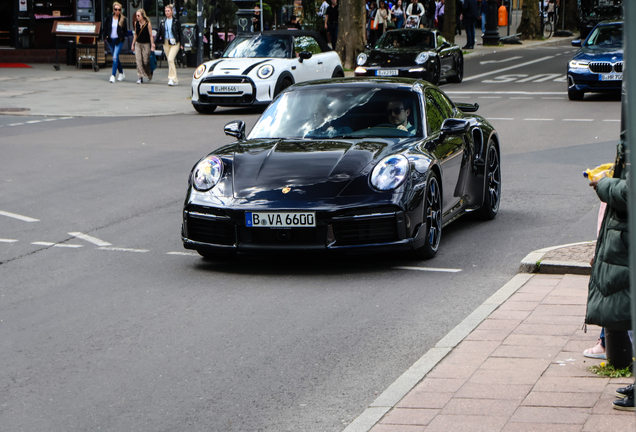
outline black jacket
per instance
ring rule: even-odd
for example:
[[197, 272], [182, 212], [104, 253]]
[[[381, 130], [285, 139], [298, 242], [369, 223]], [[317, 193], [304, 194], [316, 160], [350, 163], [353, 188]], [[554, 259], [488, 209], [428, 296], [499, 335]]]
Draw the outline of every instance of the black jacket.
[[[185, 41], [183, 37], [181, 25], [178, 17], [173, 15], [172, 22], [172, 33], [176, 40], [177, 44], [183, 45]], [[167, 43], [170, 41], [165, 41], [165, 19], [161, 21], [155, 40], [156, 45]]]
[[477, 20], [480, 15], [479, 8], [476, 0], [465, 0], [464, 3], [463, 13], [464, 19], [473, 20]]
[[[102, 28], [102, 32], [103, 40], [106, 41], [110, 39], [112, 28], [112, 20], [114, 16], [110, 15], [104, 20], [104, 24]], [[124, 17], [124, 22], [122, 27], [118, 22], [117, 30], [118, 38], [122, 41], [128, 35], [127, 28], [127, 21]]]

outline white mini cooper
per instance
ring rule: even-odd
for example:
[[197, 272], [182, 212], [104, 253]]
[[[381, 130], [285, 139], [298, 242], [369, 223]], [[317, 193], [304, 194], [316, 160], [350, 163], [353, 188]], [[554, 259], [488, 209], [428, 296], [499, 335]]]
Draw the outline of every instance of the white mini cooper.
[[338, 54], [329, 48], [318, 32], [297, 30], [278, 30], [259, 33], [238, 35], [225, 50], [221, 58], [209, 61], [200, 65], [195, 71], [192, 82], [192, 105], [200, 113], [211, 113], [219, 106], [248, 106], [269, 104], [278, 93], [293, 84], [306, 81], [345, 76]]

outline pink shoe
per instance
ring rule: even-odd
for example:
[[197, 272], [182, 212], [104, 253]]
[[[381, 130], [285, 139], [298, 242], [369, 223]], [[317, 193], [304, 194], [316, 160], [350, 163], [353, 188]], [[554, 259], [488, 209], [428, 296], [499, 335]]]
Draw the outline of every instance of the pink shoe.
[[585, 357], [599, 359], [606, 359], [605, 348], [602, 346], [600, 338], [594, 347], [584, 350], [583, 353]]

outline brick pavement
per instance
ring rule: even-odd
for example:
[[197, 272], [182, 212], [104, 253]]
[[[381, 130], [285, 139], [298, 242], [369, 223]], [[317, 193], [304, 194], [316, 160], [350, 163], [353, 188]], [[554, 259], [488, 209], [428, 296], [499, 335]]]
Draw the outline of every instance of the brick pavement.
[[633, 379], [611, 379], [597, 376], [586, 368], [602, 361], [583, 357], [582, 350], [595, 345], [600, 329], [589, 325], [586, 334], [582, 329], [586, 305], [588, 276], [538, 274], [533, 276], [484, 320], [440, 362], [404, 397], [371, 428], [371, 432], [493, 431], [592, 431], [596, 432], [636, 429], [636, 418], [633, 413], [612, 410], [615, 389], [633, 383]]

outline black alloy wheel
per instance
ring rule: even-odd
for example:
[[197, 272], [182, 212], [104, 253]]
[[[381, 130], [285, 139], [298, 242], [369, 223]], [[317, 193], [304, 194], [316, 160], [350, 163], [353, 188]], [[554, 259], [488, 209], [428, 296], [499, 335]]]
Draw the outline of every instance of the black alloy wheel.
[[431, 172], [427, 183], [424, 200], [423, 221], [423, 226], [419, 229], [424, 229], [426, 234], [426, 241], [423, 246], [413, 251], [415, 258], [420, 259], [430, 259], [434, 257], [438, 250], [441, 238], [442, 226], [442, 200], [438, 177], [435, 173]]
[[441, 69], [440, 62], [439, 58], [436, 58], [434, 62], [433, 70], [432, 72], [432, 76], [430, 82], [435, 85], [438, 85], [440, 80], [441, 73]]
[[447, 81], [451, 83], [461, 83], [463, 79], [464, 71], [464, 63], [463, 56], [461, 53], [460, 55], [457, 62], [456, 69], [456, 74], [451, 77], [447, 78]]
[[283, 79], [279, 87], [275, 92], [274, 97], [276, 96], [284, 90], [292, 85], [292, 83], [289, 79], [285, 78], [286, 79]]
[[198, 113], [205, 114], [211, 114], [216, 110], [217, 106], [218, 105], [193, 105], [195, 109]]
[[487, 153], [485, 172], [485, 177], [484, 200], [479, 212], [483, 220], [491, 220], [495, 218], [499, 210], [501, 195], [501, 171], [499, 153], [493, 141], [490, 140]]

